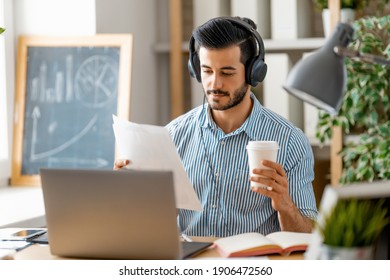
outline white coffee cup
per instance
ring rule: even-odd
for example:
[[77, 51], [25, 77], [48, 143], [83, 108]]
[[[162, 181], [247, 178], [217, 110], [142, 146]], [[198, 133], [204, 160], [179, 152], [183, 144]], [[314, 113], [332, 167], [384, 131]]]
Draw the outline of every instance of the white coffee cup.
[[[260, 175], [255, 175], [252, 171], [259, 168], [266, 169], [270, 169], [262, 165], [261, 160], [268, 160], [276, 162], [277, 155], [279, 147], [277, 141], [249, 141], [246, 147], [248, 155], [248, 159], [250, 171], [250, 176], [258, 176]], [[267, 187], [259, 183], [251, 181], [251, 186], [256, 187], [266, 188]]]

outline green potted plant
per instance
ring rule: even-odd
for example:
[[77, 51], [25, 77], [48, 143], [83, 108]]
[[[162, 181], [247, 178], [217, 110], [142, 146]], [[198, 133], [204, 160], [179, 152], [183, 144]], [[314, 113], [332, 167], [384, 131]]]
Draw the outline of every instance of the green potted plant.
[[[339, 184], [343, 185], [360, 181], [390, 180], [390, 157], [389, 153], [390, 141], [390, 67], [382, 65], [359, 61], [354, 59], [346, 58], [345, 61], [347, 69], [347, 87], [340, 110], [336, 116], [332, 116], [323, 111], [319, 110], [316, 132], [316, 137], [322, 144], [332, 138], [332, 126], [340, 126], [345, 137], [344, 144], [340, 154], [343, 164], [342, 174]], [[362, 53], [378, 55], [390, 59], [390, 15], [382, 17], [364, 17], [354, 22], [355, 38], [349, 47], [357, 50]], [[354, 138], [349, 138], [354, 135]]]
[[317, 227], [323, 239], [320, 258], [323, 259], [373, 259], [374, 248], [374, 244], [384, 228], [389, 223], [389, 219], [387, 215], [387, 209], [383, 206], [384, 200], [377, 201], [373, 200], [344, 199], [338, 201], [330, 213], [324, 217], [322, 224], [317, 223]]

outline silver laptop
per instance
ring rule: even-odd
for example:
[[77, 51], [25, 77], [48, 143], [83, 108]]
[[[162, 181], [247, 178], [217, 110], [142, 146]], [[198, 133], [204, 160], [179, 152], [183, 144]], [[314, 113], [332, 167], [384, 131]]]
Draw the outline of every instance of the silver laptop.
[[112, 259], [178, 259], [182, 256], [176, 218], [176, 209], [173, 180], [173, 173], [169, 171], [144, 171], [126, 170], [120, 171], [104, 170], [52, 169], [44, 168], [40, 171], [43, 192], [50, 249], [52, 254], [66, 257]]

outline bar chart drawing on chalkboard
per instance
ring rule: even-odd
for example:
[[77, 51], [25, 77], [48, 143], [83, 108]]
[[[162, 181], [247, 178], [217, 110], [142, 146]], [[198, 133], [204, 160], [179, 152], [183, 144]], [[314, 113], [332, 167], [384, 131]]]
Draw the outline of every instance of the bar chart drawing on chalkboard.
[[130, 34], [100, 35], [86, 37], [49, 37], [21, 36], [19, 43], [16, 95], [13, 166], [11, 185], [40, 185], [39, 171], [41, 167], [82, 168], [111, 168], [115, 155], [115, 141], [112, 129], [112, 114], [119, 114], [129, 119], [132, 39]]

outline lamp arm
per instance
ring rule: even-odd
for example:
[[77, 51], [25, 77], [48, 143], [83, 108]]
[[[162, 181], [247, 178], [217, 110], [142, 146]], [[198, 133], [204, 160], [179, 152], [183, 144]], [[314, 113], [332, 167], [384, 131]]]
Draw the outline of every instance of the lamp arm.
[[390, 66], [390, 60], [388, 60], [383, 57], [378, 56], [370, 54], [363, 54], [358, 51], [352, 50], [344, 47], [338, 46], [334, 46], [334, 51], [337, 55], [344, 56], [352, 58], [356, 58], [366, 62]]

